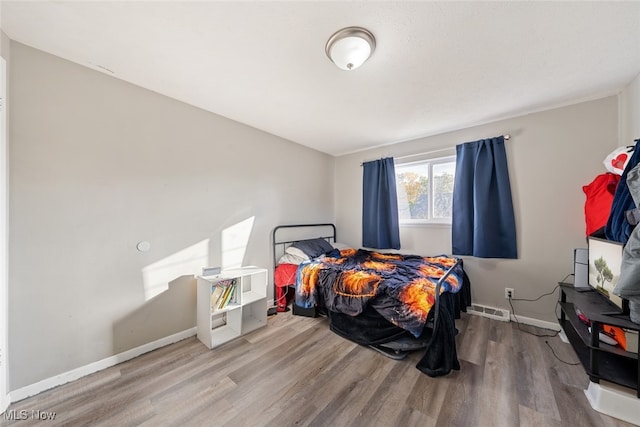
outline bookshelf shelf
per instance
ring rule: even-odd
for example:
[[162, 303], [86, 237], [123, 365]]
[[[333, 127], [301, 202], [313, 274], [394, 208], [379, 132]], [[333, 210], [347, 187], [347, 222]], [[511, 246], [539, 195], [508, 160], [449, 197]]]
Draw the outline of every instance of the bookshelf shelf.
[[210, 349], [214, 348], [229, 341], [266, 325], [267, 319], [267, 300], [266, 296], [268, 271], [263, 268], [252, 266], [226, 270], [215, 276], [198, 276], [197, 281], [197, 338]]
[[250, 304], [259, 300], [265, 298], [264, 295], [262, 295], [256, 292], [245, 292], [247, 293], [243, 293], [243, 304]]

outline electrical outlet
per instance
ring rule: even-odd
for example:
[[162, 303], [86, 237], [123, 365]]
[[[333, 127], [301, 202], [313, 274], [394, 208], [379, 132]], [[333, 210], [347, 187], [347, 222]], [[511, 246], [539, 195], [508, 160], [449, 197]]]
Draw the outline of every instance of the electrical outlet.
[[505, 288], [505, 299], [510, 299], [514, 298], [514, 289], [512, 288]]

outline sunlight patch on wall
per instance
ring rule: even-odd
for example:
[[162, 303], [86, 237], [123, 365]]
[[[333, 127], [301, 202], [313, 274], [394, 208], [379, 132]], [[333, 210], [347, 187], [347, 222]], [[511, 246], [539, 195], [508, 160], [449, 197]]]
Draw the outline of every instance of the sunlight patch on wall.
[[250, 235], [254, 224], [255, 216], [247, 219], [227, 228], [222, 231], [221, 250], [222, 254], [222, 269], [236, 268], [242, 266]]
[[207, 266], [209, 257], [209, 239], [206, 239], [171, 255], [161, 260], [147, 266], [142, 269], [145, 298], [146, 301], [167, 290], [170, 282], [183, 275], [196, 275], [201, 273], [203, 267]]

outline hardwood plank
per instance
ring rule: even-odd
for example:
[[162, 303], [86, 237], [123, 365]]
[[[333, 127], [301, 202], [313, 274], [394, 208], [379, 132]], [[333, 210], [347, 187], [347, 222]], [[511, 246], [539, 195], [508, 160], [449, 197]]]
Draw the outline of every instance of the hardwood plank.
[[542, 353], [545, 363], [548, 368], [548, 374], [550, 378], [560, 382], [568, 386], [584, 390], [588, 387], [589, 380], [580, 362], [571, 345], [563, 342], [558, 336], [551, 338], [547, 338], [540, 343], [543, 349]]
[[[290, 350], [291, 354], [282, 359], [281, 363], [273, 366], [270, 372], [265, 372], [253, 378], [247, 383], [239, 383], [241, 387], [229, 396], [237, 410], [243, 413], [243, 419], [247, 425], [256, 425], [261, 419], [265, 422], [277, 415], [281, 404], [287, 402], [287, 398], [290, 394], [292, 379], [305, 385], [300, 396], [309, 399], [309, 392], [315, 390], [318, 386], [317, 381], [312, 389], [308, 388], [313, 380], [305, 375], [309, 372], [308, 366], [315, 364], [314, 359], [331, 359], [334, 353], [337, 358], [332, 366], [348, 356], [352, 352], [345, 353], [345, 349], [357, 347], [352, 343], [342, 343], [346, 340], [336, 340], [327, 328], [319, 329], [320, 335], [314, 338], [315, 347], [301, 346], [300, 351], [294, 348]], [[347, 347], [342, 347], [342, 351], [336, 351], [335, 343], [339, 346], [347, 344]], [[321, 370], [323, 377], [334, 368], [330, 367], [327, 371]], [[292, 378], [292, 372], [299, 372], [298, 376]], [[316, 405], [318, 399], [312, 400]]]
[[564, 383], [555, 378], [551, 378], [551, 382], [563, 425], [570, 425], [586, 427], [592, 427], [602, 426], [603, 421], [598, 412], [592, 410], [584, 393], [583, 389], [579, 389]]
[[155, 414], [155, 409], [149, 400], [139, 400], [127, 405], [121, 410], [104, 420], [90, 417], [90, 421], [85, 423], [81, 417], [74, 417], [69, 420], [69, 424], [76, 425], [90, 425], [98, 427], [109, 427], [113, 426], [124, 427], [133, 427], [141, 425], [152, 418]]
[[[492, 320], [484, 317], [472, 315], [467, 315], [467, 323], [465, 331], [457, 340], [458, 345], [457, 350], [459, 359], [480, 365], [484, 364], [488, 343], [489, 331]], [[498, 322], [494, 320], [493, 322]]]
[[[518, 399], [520, 405], [530, 409], [536, 414], [541, 414], [547, 419], [561, 420], [549, 378], [550, 372], [546, 367], [543, 352], [548, 349], [542, 347], [549, 337], [540, 337], [514, 330], [515, 360], [515, 370], [518, 375], [517, 387]], [[536, 335], [547, 335], [550, 331], [538, 330], [533, 331]], [[514, 329], [518, 329], [518, 325], [512, 324]]]
[[520, 405], [519, 410], [520, 417], [519, 419], [520, 427], [562, 427], [561, 421], [557, 418], [553, 418], [526, 406]]
[[488, 345], [483, 383], [483, 392], [479, 398], [480, 402], [480, 409], [478, 415], [478, 425], [511, 426], [518, 426], [519, 418], [517, 396], [517, 382], [518, 376], [515, 366], [512, 347], [489, 341]]
[[512, 328], [513, 322], [494, 321], [490, 321], [489, 324], [489, 328], [487, 338], [490, 341], [496, 342], [513, 347], [514, 333], [513, 326]]
[[414, 385], [406, 402], [407, 407], [436, 419], [444, 404], [446, 395], [451, 382], [450, 378], [446, 377], [430, 377], [426, 375], [417, 375]]
[[421, 412], [410, 409], [406, 409], [408, 410], [402, 412], [396, 423], [390, 425], [400, 426], [423, 427], [433, 427], [437, 425], [436, 420]]
[[[229, 392], [238, 386], [226, 377], [219, 381], [206, 387], [202, 385], [198, 387], [186, 387], [169, 395], [165, 396], [161, 399], [152, 401], [156, 414], [151, 418], [141, 425], [151, 427], [160, 425], [177, 427], [191, 423], [195, 423], [199, 420], [216, 420], [216, 422], [231, 421], [238, 415], [226, 397]], [[181, 409], [176, 411], [176, 407]]]
[[[300, 362], [300, 369], [304, 374], [289, 380], [278, 397], [278, 402], [267, 410], [268, 426], [282, 426], [282, 420], [288, 420], [293, 424], [304, 425], [303, 420], [312, 419], [322, 409], [317, 406], [319, 402], [315, 398], [316, 393], [320, 393], [331, 385], [333, 376], [340, 374], [345, 356], [350, 354], [359, 346], [355, 344], [336, 336], [331, 336], [322, 348], [328, 351], [314, 354], [310, 352]], [[285, 375], [289, 375], [291, 371], [288, 366]]]
[[[361, 413], [353, 421], [352, 425], [355, 427], [361, 427], [376, 426], [383, 427], [393, 425], [407, 415], [405, 405], [412, 393], [412, 380], [414, 377], [408, 374], [415, 368], [415, 364], [412, 359], [411, 362], [399, 363], [393, 363], [384, 380], [380, 382], [378, 386], [369, 399], [363, 407]], [[381, 401], [380, 396], [386, 396], [385, 400]], [[410, 425], [408, 419], [405, 425]]]
[[484, 391], [484, 379], [485, 370], [483, 365], [478, 365], [462, 360], [460, 360], [461, 367], [460, 371], [454, 371], [449, 375], [451, 382], [444, 400], [447, 403], [442, 406], [437, 419], [437, 424], [444, 426], [480, 426], [477, 422], [481, 408], [481, 397]]
[[[344, 418], [351, 419], [355, 418], [362, 408], [370, 398], [375, 388], [371, 386], [371, 382], [368, 377], [379, 367], [389, 363], [390, 359], [366, 347], [357, 346], [328, 370], [321, 386], [309, 393], [309, 399], [315, 403], [320, 410], [313, 418], [304, 421], [305, 425], [314, 426], [331, 425], [335, 423], [341, 423]], [[340, 378], [340, 381], [325, 381], [331, 378]]]

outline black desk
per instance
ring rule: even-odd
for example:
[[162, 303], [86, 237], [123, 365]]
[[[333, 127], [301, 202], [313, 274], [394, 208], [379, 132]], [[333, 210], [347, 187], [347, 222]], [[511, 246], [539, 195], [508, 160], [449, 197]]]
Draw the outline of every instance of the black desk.
[[[617, 347], [599, 343], [599, 334], [603, 324], [640, 331], [640, 324], [631, 322], [628, 315], [602, 315], [615, 310], [615, 306], [602, 295], [595, 291], [576, 288], [571, 284], [560, 283], [560, 306], [561, 310], [559, 322], [580, 360], [591, 381], [598, 384], [601, 379], [637, 390], [636, 395], [640, 399], [640, 359], [637, 353], [629, 352]], [[576, 313], [576, 307], [591, 321], [591, 333], [585, 324], [580, 321]]]

